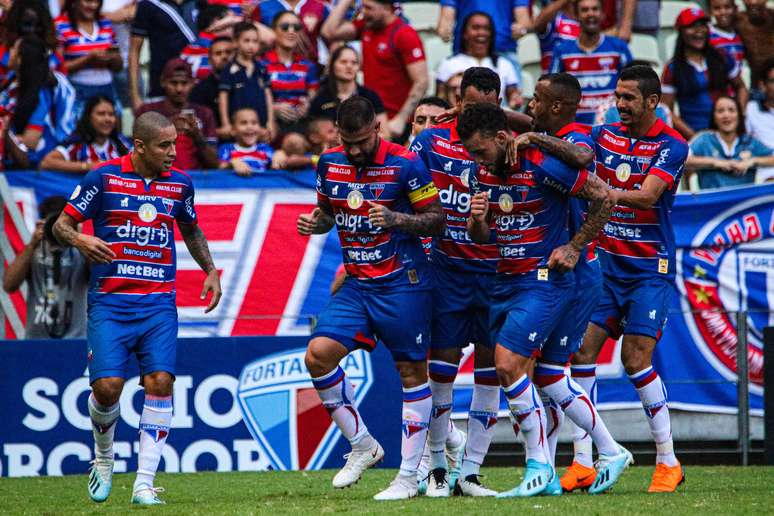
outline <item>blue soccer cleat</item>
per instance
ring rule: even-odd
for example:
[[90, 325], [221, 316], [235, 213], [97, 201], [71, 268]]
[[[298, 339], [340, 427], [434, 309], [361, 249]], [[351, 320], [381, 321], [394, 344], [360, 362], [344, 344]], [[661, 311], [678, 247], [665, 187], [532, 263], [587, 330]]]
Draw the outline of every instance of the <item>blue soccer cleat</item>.
[[527, 462], [524, 478], [520, 485], [508, 491], [497, 494], [496, 498], [526, 497], [534, 496], [542, 493], [548, 487], [552, 480], [556, 475], [550, 464], [538, 462], [530, 458]]
[[562, 495], [563, 491], [559, 476], [554, 469], [553, 479], [550, 482], [547, 488], [540, 494], [543, 496], [558, 496]]
[[164, 487], [151, 487], [146, 485], [142, 485], [134, 491], [131, 502], [132, 504], [145, 505], [155, 505], [164, 504], [166, 503], [158, 498], [157, 493], [164, 492]]
[[589, 489], [589, 494], [597, 494], [602, 493], [610, 489], [617, 481], [625, 469], [634, 462], [632, 454], [624, 448], [619, 446], [619, 454], [612, 456], [600, 456], [599, 462], [601, 467], [599, 468], [594, 482]]
[[113, 458], [103, 457], [97, 457], [92, 462], [92, 467], [90, 471], [88, 485], [88, 494], [93, 501], [100, 503], [105, 501], [109, 496], [112, 486], [112, 477], [114, 461]]

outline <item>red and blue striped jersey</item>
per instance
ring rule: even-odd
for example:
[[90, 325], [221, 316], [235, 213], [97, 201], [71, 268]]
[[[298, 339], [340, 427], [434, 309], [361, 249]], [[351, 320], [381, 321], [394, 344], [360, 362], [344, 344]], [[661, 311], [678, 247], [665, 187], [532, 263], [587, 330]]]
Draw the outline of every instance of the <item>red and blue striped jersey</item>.
[[519, 162], [508, 170], [505, 178], [489, 172], [484, 168], [479, 168], [477, 179], [471, 186], [471, 192], [488, 191], [490, 229], [494, 232], [500, 256], [497, 273], [515, 277], [529, 275], [537, 271], [540, 280], [540, 270], [547, 268], [548, 260], [553, 249], [567, 243], [569, 239], [568, 226], [569, 195], [578, 192], [588, 177], [588, 171], [574, 169], [557, 158], [532, 145], [519, 152]]
[[[71, 139], [56, 147], [56, 149], [63, 157], [72, 162], [103, 162], [115, 159], [122, 156], [115, 142], [110, 139], [106, 140], [103, 145], [99, 145], [95, 142], [87, 143], [79, 140]], [[126, 149], [131, 150], [132, 145], [127, 138], [120, 134], [118, 136]]]
[[281, 60], [274, 49], [265, 53], [262, 58], [261, 63], [266, 71], [273, 96], [274, 102], [287, 103], [295, 106], [300, 104], [302, 98], [311, 98], [319, 85], [317, 66], [313, 63], [305, 59], [299, 54], [294, 55], [292, 63], [287, 64]]
[[342, 146], [332, 148], [321, 155], [317, 168], [318, 203], [328, 213], [333, 215], [341, 243], [344, 264], [348, 275], [358, 280], [359, 285], [378, 288], [386, 286], [392, 287], [430, 288], [431, 282], [428, 272], [428, 260], [422, 248], [419, 237], [396, 230], [372, 227], [368, 215], [371, 203], [381, 204], [396, 212], [411, 213], [437, 200], [438, 193], [427, 169], [415, 154], [396, 144], [380, 139], [372, 165], [359, 169], [350, 163]]
[[444, 267], [465, 272], [480, 273], [494, 273], [499, 259], [499, 252], [494, 240], [489, 244], [477, 244], [472, 241], [467, 231], [467, 221], [470, 210], [470, 178], [474, 178], [477, 172], [477, 166], [463, 145], [457, 133], [457, 119], [448, 123], [437, 125], [421, 132], [412, 143], [410, 149], [418, 155], [430, 172], [434, 183], [439, 191], [440, 200], [446, 216], [446, 231], [441, 237], [434, 237], [431, 256], [434, 263]]
[[180, 57], [190, 64], [194, 77], [197, 81], [208, 77], [212, 72], [209, 60], [208, 53], [213, 41], [216, 37], [216, 34], [203, 31], [199, 33], [197, 40], [193, 43], [187, 45], [182, 51]]
[[735, 71], [731, 74], [735, 75], [740, 72], [745, 58], [744, 45], [738, 33], [734, 32], [726, 32], [710, 24], [710, 32], [709, 37], [710, 45], [733, 60]]
[[[77, 26], [72, 25], [67, 14], [62, 14], [54, 20], [57, 35], [66, 63], [99, 50], [106, 50], [116, 43], [112, 23], [106, 18], [100, 18], [94, 22], [94, 31], [90, 34], [79, 30]], [[68, 75], [73, 83], [93, 85], [104, 85], [112, 82], [112, 76], [109, 69], [103, 68], [84, 68]]]
[[620, 71], [633, 60], [626, 42], [618, 38], [601, 34], [599, 43], [595, 49], [587, 52], [581, 49], [577, 39], [559, 39], [555, 44], [550, 69], [552, 73], [567, 72], [575, 76], [581, 85], [582, 93], [581, 99], [577, 112], [577, 121], [586, 124], [593, 124], [596, 113], [600, 105], [607, 104], [614, 95], [616, 85]]
[[174, 221], [187, 224], [197, 224], [197, 219], [194, 207], [194, 188], [189, 176], [175, 168], [148, 182], [134, 171], [130, 154], [101, 165], [89, 172], [75, 189], [64, 211], [79, 222], [89, 219], [93, 220], [95, 235], [107, 243], [116, 256], [110, 264], [92, 264], [89, 305], [98, 304], [124, 309], [157, 309], [160, 302], [175, 304], [175, 283], [176, 257], [174, 239]]
[[269, 145], [264, 143], [258, 143], [248, 147], [244, 147], [234, 142], [230, 143], [221, 144], [218, 149], [218, 158], [221, 163], [228, 163], [233, 159], [237, 158], [248, 164], [253, 172], [266, 172], [270, 167], [274, 152], [273, 148]]
[[[231, 12], [233, 14], [237, 16], [243, 16], [243, 11], [242, 6], [244, 2], [240, 0], [208, 0], [207, 4], [217, 5], [221, 5], [227, 7]], [[260, 2], [258, 0], [254, 0], [250, 3], [258, 4]]]
[[553, 48], [557, 41], [567, 39], [571, 40], [576, 39], [580, 36], [580, 23], [561, 12], [548, 24], [545, 33], [538, 35], [541, 53], [541, 69], [543, 73], [547, 73], [552, 61], [553, 55]]
[[675, 243], [670, 214], [676, 192], [688, 153], [688, 145], [678, 132], [657, 119], [649, 131], [638, 140], [628, 137], [626, 128], [619, 123], [593, 127], [592, 138], [595, 143], [596, 174], [613, 188], [623, 190], [638, 190], [649, 175], [656, 176], [667, 184], [667, 189], [652, 208], [644, 210], [617, 205], [599, 240], [599, 246], [604, 274], [619, 280], [629, 281], [657, 276], [673, 279], [675, 272]]

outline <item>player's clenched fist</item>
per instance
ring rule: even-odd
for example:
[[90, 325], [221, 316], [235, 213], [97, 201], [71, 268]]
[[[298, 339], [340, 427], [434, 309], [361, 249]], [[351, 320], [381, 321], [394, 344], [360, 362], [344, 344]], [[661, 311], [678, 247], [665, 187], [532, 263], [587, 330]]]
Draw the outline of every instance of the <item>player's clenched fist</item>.
[[489, 203], [488, 192], [485, 191], [474, 194], [471, 200], [470, 211], [470, 215], [472, 219], [478, 222], [486, 222], [486, 218], [489, 210]]
[[308, 214], [300, 214], [297, 221], [297, 230], [300, 235], [304, 236], [308, 236], [313, 234], [317, 226], [318, 221], [322, 213], [321, 209], [318, 207]]
[[371, 201], [367, 201], [370, 207], [368, 214], [369, 222], [373, 227], [386, 229], [392, 227], [395, 221], [395, 213], [385, 206]]

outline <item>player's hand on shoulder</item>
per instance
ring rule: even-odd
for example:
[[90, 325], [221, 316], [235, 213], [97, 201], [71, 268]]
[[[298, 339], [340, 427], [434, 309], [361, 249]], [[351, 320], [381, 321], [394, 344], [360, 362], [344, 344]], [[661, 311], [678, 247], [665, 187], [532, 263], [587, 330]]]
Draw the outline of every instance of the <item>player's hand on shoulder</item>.
[[83, 255], [92, 262], [106, 264], [111, 263], [116, 256], [107, 243], [95, 236], [79, 233], [78, 237], [76, 241], [76, 246]]
[[554, 249], [551, 254], [548, 261], [548, 268], [556, 270], [561, 272], [565, 272], [574, 269], [580, 256], [580, 251], [572, 243], [568, 243]]
[[442, 112], [435, 117], [436, 124], [445, 123], [450, 122], [456, 118], [461, 112], [460, 107], [454, 106]]
[[474, 194], [471, 199], [470, 210], [470, 215], [472, 219], [478, 222], [486, 222], [486, 218], [489, 210], [489, 197], [488, 192], [482, 191]]
[[319, 219], [322, 213], [321, 209], [317, 206], [311, 213], [305, 214], [300, 214], [297, 220], [297, 230], [300, 235], [304, 236], [308, 236], [313, 234]]

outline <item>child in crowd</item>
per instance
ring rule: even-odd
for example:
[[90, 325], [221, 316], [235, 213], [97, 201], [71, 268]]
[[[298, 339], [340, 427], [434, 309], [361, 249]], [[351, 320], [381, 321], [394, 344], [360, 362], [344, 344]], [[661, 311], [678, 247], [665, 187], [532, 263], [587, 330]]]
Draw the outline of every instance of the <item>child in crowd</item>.
[[238, 109], [233, 115], [231, 122], [232, 132], [235, 142], [222, 144], [219, 146], [218, 155], [221, 169], [231, 168], [240, 176], [247, 177], [255, 173], [265, 172], [270, 166], [274, 153], [272, 147], [264, 142], [268, 132], [259, 124], [257, 112], [253, 108], [246, 107]]
[[710, 32], [709, 38], [710, 45], [733, 60], [735, 67], [741, 69], [744, 59], [744, 46], [739, 35], [735, 30], [735, 25], [737, 12], [737, 8], [734, 0], [710, 0], [709, 4], [710, 14], [715, 22], [709, 26]]
[[312, 118], [306, 125], [305, 135], [296, 132], [292, 132], [283, 137], [282, 148], [275, 152], [272, 164], [273, 168], [292, 170], [314, 168], [317, 164], [320, 155], [327, 149], [340, 145], [338, 131], [333, 121], [327, 118]]

